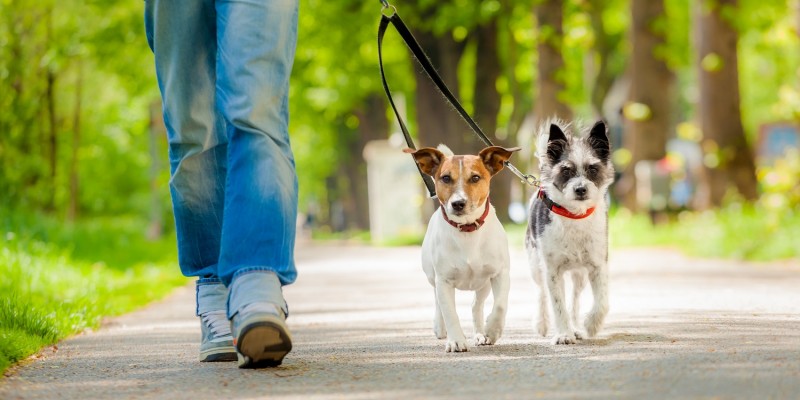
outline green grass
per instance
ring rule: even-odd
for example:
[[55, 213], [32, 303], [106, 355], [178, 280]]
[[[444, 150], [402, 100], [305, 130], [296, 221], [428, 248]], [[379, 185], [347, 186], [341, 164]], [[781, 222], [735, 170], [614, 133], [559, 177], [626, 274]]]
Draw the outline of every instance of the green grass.
[[795, 258], [800, 259], [800, 213], [785, 210], [781, 212], [769, 212], [761, 206], [733, 204], [719, 210], [704, 212], [684, 212], [673, 217], [666, 223], [653, 225], [647, 217], [642, 215], [633, 215], [624, 210], [619, 210], [611, 215], [610, 224], [611, 242], [613, 247], [654, 246], [663, 246], [676, 248], [689, 255], [710, 258], [730, 258], [754, 261], [768, 261]]
[[0, 371], [47, 346], [84, 329], [97, 327], [103, 318], [123, 313], [162, 297], [175, 287], [188, 282], [179, 272], [174, 241], [171, 237], [157, 241], [147, 241], [144, 237], [146, 225], [142, 220], [127, 217], [97, 218], [72, 224], [63, 224], [54, 219], [0, 209], [0, 296]]
[[[754, 261], [769, 261], [795, 258], [800, 260], [800, 213], [789, 210], [771, 212], [758, 205], [733, 204], [718, 210], [705, 212], [684, 212], [672, 216], [664, 223], [652, 224], [648, 216], [640, 214], [632, 214], [624, 209], [616, 209], [610, 213], [609, 234], [612, 248], [645, 247], [666, 247], [676, 249], [688, 255], [707, 258], [724, 258]], [[522, 246], [525, 225], [512, 225], [506, 227], [512, 245]]]

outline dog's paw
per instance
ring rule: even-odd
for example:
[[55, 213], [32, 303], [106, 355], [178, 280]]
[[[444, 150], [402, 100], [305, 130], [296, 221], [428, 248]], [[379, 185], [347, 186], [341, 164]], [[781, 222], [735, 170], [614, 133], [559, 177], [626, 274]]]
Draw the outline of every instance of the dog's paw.
[[562, 335], [558, 335], [554, 336], [552, 340], [552, 344], [557, 345], [562, 345], [573, 344], [578, 343], [574, 334], [564, 334]]
[[485, 334], [488, 344], [494, 344], [498, 341], [501, 336], [503, 332], [503, 325], [496, 323], [488, 323], [486, 329]]
[[548, 328], [547, 325], [547, 321], [542, 319], [540, 319], [535, 322], [534, 327], [535, 330], [540, 336], [545, 337], [547, 336], [547, 332]]
[[448, 339], [445, 348], [445, 352], [467, 352], [468, 350], [466, 340], [467, 339], [463, 338], [459, 340], [454, 340]]
[[586, 330], [588, 337], [594, 337], [599, 331], [602, 326], [603, 321], [599, 318], [592, 314], [587, 316], [584, 322], [584, 326]]
[[582, 340], [587, 337], [586, 334], [579, 330], [575, 330], [574, 333], [576, 340]]
[[484, 334], [478, 333], [476, 333], [474, 338], [474, 342], [476, 346], [488, 345], [492, 345], [494, 344], [494, 340], [490, 337], [485, 336]]
[[442, 326], [443, 327], [437, 327], [435, 326], [433, 330], [434, 333], [437, 339], [444, 339], [447, 337], [447, 333], [446, 329]]

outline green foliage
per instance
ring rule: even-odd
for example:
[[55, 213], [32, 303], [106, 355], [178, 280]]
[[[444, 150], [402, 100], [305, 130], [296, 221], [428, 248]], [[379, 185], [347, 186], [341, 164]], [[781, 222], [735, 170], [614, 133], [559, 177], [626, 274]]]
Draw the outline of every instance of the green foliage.
[[589, 15], [583, 9], [573, 8], [572, 2], [568, 2], [564, 15], [563, 29], [564, 35], [561, 49], [565, 65], [564, 70], [556, 77], [565, 83], [565, 90], [560, 99], [573, 107], [577, 115], [589, 116], [593, 111], [588, 107], [591, 85], [586, 79], [585, 65], [584, 58], [591, 52], [594, 38]]
[[753, 143], [761, 123], [788, 120], [800, 121], [800, 89], [800, 39], [796, 33], [798, 28], [798, 21], [786, 2], [767, 2], [751, 0], [741, 0], [741, 9], [737, 16], [738, 28], [740, 33], [739, 52], [739, 60], [742, 115], [743, 123]]
[[784, 158], [777, 159], [774, 164], [761, 166], [757, 171], [757, 175], [762, 193], [759, 203], [764, 209], [769, 210], [771, 215], [776, 218], [787, 213], [800, 209], [800, 174], [800, 150], [794, 149], [788, 149]]
[[[290, 131], [293, 149], [297, 160], [301, 208], [312, 199], [326, 199], [325, 177], [331, 176], [342, 161], [342, 143], [344, 138], [355, 134], [355, 129], [346, 125], [348, 118], [354, 117], [354, 112], [368, 95], [381, 89], [376, 63], [377, 51], [377, 41], [375, 35], [379, 18], [380, 4], [354, 1], [330, 2], [315, 0], [303, 0], [301, 4], [297, 47], [290, 89]], [[402, 63], [398, 51], [387, 48], [385, 63], [391, 76], [402, 76], [403, 68], [397, 68], [398, 61]], [[396, 79], [392, 80], [393, 89], [402, 88]]]
[[[70, 200], [70, 176], [74, 160], [80, 189], [76, 202], [79, 210], [95, 213], [117, 213], [145, 209], [142, 199], [148, 191], [147, 167], [149, 163], [146, 139], [149, 103], [156, 98], [152, 59], [144, 37], [142, 2], [114, 3], [74, 0], [57, 1], [47, 0], [39, 2], [0, 2], [0, 107], [7, 112], [0, 114], [0, 163], [4, 172], [0, 180], [0, 201], [33, 209], [64, 210]], [[78, 148], [74, 150], [74, 135], [80, 136]], [[73, 149], [78, 158], [73, 160]]]
[[691, 21], [690, 17], [692, 4], [689, 0], [664, 0], [664, 8], [665, 14], [662, 18], [655, 22], [655, 29], [665, 36], [666, 42], [664, 47], [657, 50], [657, 56], [666, 61], [668, 66], [674, 70], [691, 67], [692, 51], [690, 41]]
[[0, 230], [0, 298], [0, 371], [46, 346], [84, 329], [97, 327], [103, 317], [124, 313], [163, 296], [176, 286], [187, 283], [174, 261], [177, 257], [173, 238], [152, 242], [144, 239], [145, 223], [134, 218], [118, 217], [64, 225], [54, 220], [2, 208]]
[[[78, 209], [86, 215], [147, 214], [151, 192], [148, 170], [153, 161], [148, 151], [149, 106], [158, 99], [152, 56], [144, 37], [143, 2], [103, 2], [91, 0], [4, 1], [0, 1], [0, 109], [0, 168], [0, 202], [61, 216], [70, 202], [70, 176], [74, 135], [78, 129], [81, 139], [77, 149]], [[349, 145], [359, 138], [366, 99], [383, 96], [377, 68], [376, 30], [380, 14], [379, 2], [301, 0], [298, 43], [290, 90], [290, 132], [300, 180], [301, 209], [311, 202], [326, 204], [345, 191], [330, 180], [344, 163], [360, 162], [360, 154]], [[459, 91], [467, 109], [472, 109], [476, 56], [470, 37], [476, 26], [492, 18], [498, 18], [498, 50], [503, 72], [496, 83], [501, 99], [498, 136], [515, 143], [518, 126], [533, 107], [533, 95], [536, 84], [536, 42], [543, 33], [535, 30], [532, 3], [518, 0], [483, 1], [478, 8], [468, 0], [392, 2], [412, 30], [428, 30], [455, 38], [468, 46], [458, 70]], [[753, 144], [760, 124], [777, 120], [800, 121], [800, 40], [796, 34], [796, 14], [785, 1], [739, 0], [739, 7], [724, 12], [740, 31], [739, 58], [742, 113], [745, 127]], [[554, 39], [563, 45], [565, 67], [557, 77], [565, 83], [564, 98], [580, 118], [595, 118], [589, 99], [596, 80], [599, 47], [611, 49], [604, 62], [614, 79], [623, 77], [630, 51], [628, 30], [631, 22], [630, 0], [564, 1], [564, 37]], [[665, 16], [651, 25], [668, 39], [657, 52], [677, 74], [679, 105], [675, 122], [692, 121], [697, 99], [696, 63], [692, 40], [692, 21], [695, 3], [688, 0], [664, 0]], [[385, 64], [393, 92], [406, 98], [407, 119], [415, 133], [414, 62], [398, 36], [390, 30], [385, 41]], [[48, 108], [48, 79], [52, 79], [55, 110], [55, 149], [50, 146], [50, 116]], [[162, 166], [156, 188], [166, 205], [168, 172]], [[596, 10], [600, 12], [604, 32], [595, 32], [591, 17]], [[397, 129], [376, 134], [382, 138]]]

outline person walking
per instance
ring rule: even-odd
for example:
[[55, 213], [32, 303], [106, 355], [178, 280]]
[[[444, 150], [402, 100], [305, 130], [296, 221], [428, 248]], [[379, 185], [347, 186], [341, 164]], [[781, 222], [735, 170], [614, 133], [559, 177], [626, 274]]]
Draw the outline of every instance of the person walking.
[[196, 277], [196, 313], [201, 323], [200, 361], [238, 361], [239, 368], [277, 367], [292, 347], [291, 334], [285, 322], [289, 312], [281, 288], [295, 280], [294, 249], [298, 189], [295, 165], [288, 134], [288, 85], [296, 46], [298, 10], [298, 0], [195, 0], [191, 1], [145, 0], [145, 27], [148, 43], [154, 54], [157, 79], [163, 103], [164, 121], [166, 125], [171, 176], [169, 184], [176, 226], [179, 265], [183, 275]]

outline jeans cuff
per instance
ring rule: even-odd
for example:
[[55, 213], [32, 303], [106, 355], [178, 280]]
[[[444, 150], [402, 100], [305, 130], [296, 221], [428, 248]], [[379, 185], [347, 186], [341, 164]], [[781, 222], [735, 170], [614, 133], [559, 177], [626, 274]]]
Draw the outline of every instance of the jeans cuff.
[[226, 303], [228, 295], [228, 289], [223, 285], [219, 279], [203, 278], [196, 281], [196, 315], [198, 316], [210, 311], [219, 311], [226, 310]]
[[214, 284], [221, 284], [222, 282], [220, 278], [200, 278], [198, 279], [197, 279], [196, 283], [199, 287], [201, 285]]
[[249, 304], [260, 302], [264, 302], [273, 304], [281, 308], [287, 318], [288, 316], [288, 307], [283, 297], [282, 290], [282, 286], [276, 273], [270, 270], [261, 268], [248, 268], [237, 272], [230, 286], [230, 290], [228, 296], [228, 318], [230, 319], [239, 312], [241, 308]]

